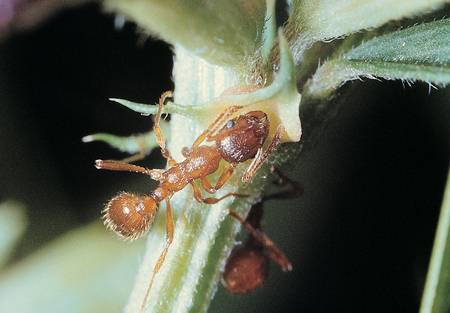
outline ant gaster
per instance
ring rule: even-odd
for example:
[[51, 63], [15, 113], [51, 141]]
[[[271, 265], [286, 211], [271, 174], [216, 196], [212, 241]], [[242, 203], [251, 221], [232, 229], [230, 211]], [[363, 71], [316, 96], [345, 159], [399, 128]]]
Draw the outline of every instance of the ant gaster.
[[[165, 145], [165, 141], [159, 125], [163, 106], [168, 99], [173, 97], [172, 92], [164, 92], [160, 99], [158, 111], [155, 122], [154, 131], [163, 156], [168, 159], [168, 170], [152, 170], [138, 166], [114, 160], [96, 160], [95, 164], [96, 168], [121, 171], [127, 171], [143, 173], [160, 182], [159, 186], [148, 196], [141, 197], [128, 193], [122, 193], [110, 200], [104, 211], [105, 224], [121, 236], [135, 240], [149, 229], [157, 211], [157, 203], [165, 200], [167, 205], [166, 232], [166, 245], [159, 258], [154, 268], [150, 284], [141, 308], [143, 310], [155, 277], [163, 263], [174, 236], [174, 223], [170, 203], [170, 199], [173, 194], [181, 190], [189, 183], [193, 188], [193, 196], [200, 203], [214, 204], [227, 197], [231, 196], [246, 197], [247, 195], [229, 193], [220, 198], [205, 198], [201, 195], [200, 188], [193, 182], [198, 179], [206, 192], [213, 194], [224, 185], [233, 172], [237, 165], [249, 159], [254, 158], [242, 177], [242, 182], [248, 182], [256, 171], [267, 158], [280, 142], [283, 130], [281, 124], [277, 129], [273, 139], [266, 151], [262, 155], [262, 147], [269, 133], [270, 123], [268, 116], [263, 111], [251, 111], [228, 120], [234, 113], [243, 108], [242, 106], [230, 106], [198, 137], [190, 148], [183, 148], [182, 153], [186, 159], [178, 163], [173, 159]], [[207, 176], [218, 170], [219, 164], [222, 159], [229, 163], [224, 169], [214, 187]], [[215, 141], [215, 146], [199, 145], [205, 141]]]

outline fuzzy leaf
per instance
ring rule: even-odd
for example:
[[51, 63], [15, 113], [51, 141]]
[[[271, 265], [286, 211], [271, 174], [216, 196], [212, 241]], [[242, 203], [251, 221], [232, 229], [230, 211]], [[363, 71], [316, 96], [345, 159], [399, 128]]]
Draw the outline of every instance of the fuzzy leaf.
[[445, 19], [415, 26], [373, 39], [359, 46], [344, 54], [338, 59], [329, 61], [320, 67], [312, 79], [308, 82], [306, 89], [308, 94], [325, 96], [346, 81], [366, 77], [372, 78], [376, 76], [388, 79], [401, 79], [409, 81], [419, 80], [439, 84], [446, 84], [450, 82], [450, 20]]
[[376, 1], [370, 0], [339, 0], [335, 1], [319, 0], [293, 0], [289, 22], [294, 27], [309, 33], [309, 35], [319, 40], [324, 40], [344, 36], [363, 29], [367, 29], [380, 26], [391, 20], [395, 20], [418, 14], [418, 12], [438, 8], [448, 1], [438, 0], [380, 0]]
[[104, 3], [107, 10], [115, 11], [138, 23], [145, 31], [159, 36], [172, 44], [178, 43], [210, 62], [214, 64], [233, 66], [240, 64], [247, 59], [252, 59], [256, 50], [261, 46], [265, 18], [266, 6], [264, 0], [231, 0], [227, 1], [215, 0], [106, 0]]
[[409, 16], [416, 15], [421, 11], [427, 11], [439, 8], [446, 1], [442, 0], [340, 0], [333, 1], [322, 0], [293, 0], [291, 6], [291, 11], [285, 31], [285, 35], [289, 42], [297, 65], [300, 60], [304, 50], [315, 41], [324, 41], [337, 38], [351, 34], [361, 30], [380, 26], [391, 20], [397, 20]]

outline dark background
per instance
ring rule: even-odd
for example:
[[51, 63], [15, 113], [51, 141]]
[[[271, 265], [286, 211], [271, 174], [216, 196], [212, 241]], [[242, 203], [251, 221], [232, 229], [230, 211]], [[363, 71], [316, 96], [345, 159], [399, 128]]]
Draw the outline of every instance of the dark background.
[[[286, 253], [293, 263], [294, 271], [284, 274], [274, 263], [269, 279], [260, 291], [245, 296], [231, 295], [221, 286], [209, 311], [285, 312], [297, 309], [306, 312], [417, 312], [426, 273], [446, 177], [449, 157], [449, 93], [445, 90], [429, 89], [428, 84], [420, 83], [410, 86], [401, 82], [367, 81], [346, 84], [350, 94], [318, 145], [309, 153], [306, 163], [288, 175], [305, 185], [304, 195], [299, 200], [276, 200], [267, 202], [264, 229]], [[171, 78], [172, 54], [167, 44], [142, 35], [133, 24], [127, 22], [122, 29], [114, 29], [114, 16], [101, 13], [97, 6], [89, 5], [58, 14], [32, 31], [16, 35], [0, 42], [0, 201], [15, 199], [27, 204], [30, 225], [24, 239], [15, 254], [17, 260], [65, 232], [100, 218], [103, 204], [120, 190], [148, 192], [154, 187], [142, 175], [97, 171], [93, 165], [96, 158], [120, 159], [125, 156], [102, 143], [81, 143], [82, 136], [103, 131], [123, 136], [151, 130], [152, 120], [108, 100], [112, 97], [147, 103], [156, 103], [161, 92], [174, 89]], [[156, 150], [141, 165], [160, 168], [165, 164]]]

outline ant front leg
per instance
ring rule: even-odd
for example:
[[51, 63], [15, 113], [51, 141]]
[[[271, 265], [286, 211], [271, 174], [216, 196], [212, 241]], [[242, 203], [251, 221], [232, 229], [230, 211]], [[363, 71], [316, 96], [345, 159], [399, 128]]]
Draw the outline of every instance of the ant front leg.
[[153, 129], [154, 129], [157, 140], [158, 143], [161, 148], [161, 152], [163, 156], [167, 159], [168, 159], [169, 165], [169, 166], [173, 166], [176, 162], [171, 156], [169, 151], [166, 147], [164, 137], [160, 126], [159, 125], [161, 118], [162, 112], [162, 108], [166, 102], [169, 98], [173, 98], [173, 93], [170, 91], [166, 91], [168, 92], [163, 93], [159, 101], [158, 110], [158, 111]]
[[273, 139], [271, 143], [265, 152], [261, 157], [262, 151], [262, 149], [260, 148], [252, 162], [245, 172], [242, 178], [242, 182], [246, 183], [250, 180], [256, 171], [260, 168], [263, 163], [270, 155], [275, 149], [280, 142], [282, 137], [283, 129], [284, 129], [282, 125], [279, 125], [276, 131]]
[[192, 151], [198, 147], [203, 141], [209, 137], [220, 128], [231, 115], [237, 111], [243, 108], [242, 106], [232, 106], [227, 108], [224, 112], [220, 114], [218, 118], [196, 139], [191, 148], [183, 148], [182, 152], [183, 156], [188, 157]]

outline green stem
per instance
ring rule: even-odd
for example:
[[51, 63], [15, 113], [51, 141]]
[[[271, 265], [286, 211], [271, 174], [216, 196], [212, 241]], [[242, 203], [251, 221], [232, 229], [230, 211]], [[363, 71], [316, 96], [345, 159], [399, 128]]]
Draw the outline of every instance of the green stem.
[[[146, 305], [145, 312], [197, 312], [206, 310], [215, 291], [220, 277], [220, 270], [234, 243], [234, 239], [240, 225], [226, 216], [226, 208], [230, 208], [244, 217], [259, 192], [252, 192], [262, 188], [262, 181], [250, 184], [243, 189], [240, 179], [244, 165], [237, 168], [236, 173], [225, 186], [220, 189], [215, 196], [219, 197], [229, 192], [252, 193], [251, 198], [228, 198], [215, 205], [198, 204], [193, 198], [191, 187], [186, 188], [172, 197], [171, 204], [175, 221], [175, 230], [174, 239], [163, 266], [156, 277]], [[175, 100], [184, 104], [197, 105], [219, 95], [223, 90], [239, 83], [239, 76], [225, 68], [211, 65], [180, 46], [175, 46], [176, 60], [174, 65], [175, 91]], [[146, 294], [156, 261], [165, 245], [165, 207], [160, 204], [160, 209], [149, 235], [146, 252], [125, 312], [138, 312]], [[182, 147], [189, 146], [203, 129], [191, 120], [180, 115], [173, 115], [171, 121], [172, 138], [168, 146], [175, 160], [182, 160], [181, 151]]]

